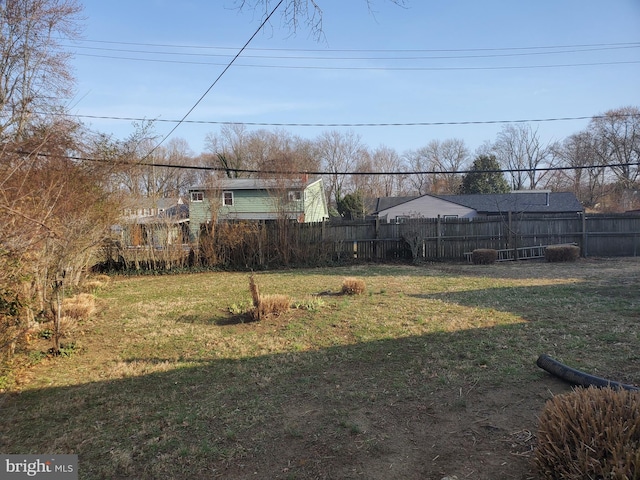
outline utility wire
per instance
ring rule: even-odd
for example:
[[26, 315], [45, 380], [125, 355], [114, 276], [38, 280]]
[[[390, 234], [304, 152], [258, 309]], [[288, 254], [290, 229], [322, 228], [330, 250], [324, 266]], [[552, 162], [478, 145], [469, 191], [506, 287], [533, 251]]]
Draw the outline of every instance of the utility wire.
[[[250, 47], [245, 50], [252, 51], [278, 51], [301, 52], [406, 52], [469, 52], [492, 51], [533, 50], [570, 48], [614, 47], [630, 46], [633, 47], [640, 45], [640, 42], [619, 42], [615, 43], [602, 43], [580, 44], [515, 47], [479, 48], [457, 49], [305, 49], [283, 48], [260, 48]], [[163, 44], [129, 42], [102, 40], [82, 40], [86, 43], [114, 44], [121, 45], [176, 48], [193, 49], [235, 50], [235, 47], [193, 45]]]
[[[352, 60], [429, 60], [509, 57], [533, 56], [574, 53], [585, 53], [601, 51], [640, 49], [640, 43], [635, 45], [581, 48], [554, 50], [499, 53], [469, 54], [461, 55], [439, 55], [417, 56], [415, 51], [401, 52], [407, 54], [411, 53], [411, 56], [346, 56], [289, 55], [244, 55], [242, 58], [268, 59], [311, 60]], [[140, 53], [138, 54], [196, 57], [227, 57], [231, 54], [216, 53], [174, 52], [97, 47], [62, 45], [64, 47], [105, 52]], [[85, 55], [76, 52], [75, 55]], [[320, 50], [316, 53], [325, 53]], [[121, 57], [125, 60], [129, 57]]]
[[214, 81], [182, 118], [176, 124], [144, 158], [147, 158], [179, 127], [200, 103], [230, 68], [236, 60], [248, 46], [250, 42], [254, 39], [271, 17], [284, 1], [285, 0], [280, 0], [271, 12], [267, 16], [249, 39], [226, 66]]
[[276, 170], [243, 169], [209, 166], [200, 166], [180, 165], [150, 162], [129, 162], [110, 159], [104, 159], [74, 156], [65, 156], [36, 152], [21, 151], [12, 152], [21, 155], [33, 155], [48, 158], [58, 158], [76, 161], [103, 163], [114, 165], [140, 166], [162, 168], [207, 171], [216, 171], [240, 173], [255, 174], [283, 175], [290, 174], [304, 174], [320, 176], [325, 175], [353, 176], [408, 175], [459, 175], [473, 173], [481, 174], [490, 173], [519, 173], [576, 170], [591, 170], [609, 168], [640, 166], [640, 162], [574, 166], [522, 168], [518, 168], [483, 170], [468, 170], [450, 171], [436, 170], [387, 172], [381, 171], [308, 171], [292, 172]]
[[[593, 62], [575, 63], [512, 66], [490, 66], [468, 67], [376, 67], [372, 66], [366, 67], [341, 67], [302, 65], [271, 65], [249, 64], [239, 64], [238, 67], [251, 68], [262, 68], [312, 70], [339, 70], [362, 71], [370, 70], [379, 71], [450, 71], [479, 70], [502, 70], [525, 69], [558, 68], [575, 67], [638, 64], [640, 61], [625, 61]], [[140, 62], [149, 62], [179, 64], [198, 65], [207, 65], [220, 66], [225, 64], [208, 62], [154, 59], [150, 59], [131, 57], [125, 57], [91, 54], [75, 54], [78, 56], [113, 59], [120, 60], [128, 60]], [[224, 71], [235, 61], [236, 56]]]
[[[606, 118], [606, 115], [599, 115], [529, 119], [503, 120], [467, 121], [413, 122], [396, 122], [374, 123], [282, 123], [260, 122], [219, 121], [191, 120], [155, 119], [128, 117], [69, 114], [60, 114], [72, 117], [81, 118], [107, 120], [130, 121], [136, 121], [140, 122], [147, 121], [162, 123], [175, 123], [179, 122], [193, 124], [228, 125], [261, 126], [284, 127], [374, 127], [439, 126], [464, 125], [507, 124], [514, 123], [538, 123], [564, 121], [586, 120]], [[616, 114], [616, 116], [625, 117], [632, 117], [637, 114]]]

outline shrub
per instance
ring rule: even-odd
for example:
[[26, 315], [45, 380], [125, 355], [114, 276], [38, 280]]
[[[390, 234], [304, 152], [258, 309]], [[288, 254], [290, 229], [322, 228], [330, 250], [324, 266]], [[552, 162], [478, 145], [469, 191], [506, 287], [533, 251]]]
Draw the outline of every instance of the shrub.
[[640, 393], [621, 390], [590, 388], [578, 388], [569, 394], [559, 395], [548, 401], [539, 419], [538, 442], [534, 460], [536, 468], [543, 479], [555, 479], [580, 480], [589, 478], [598, 479], [627, 479], [636, 478], [640, 468]]
[[556, 245], [554, 246], [550, 246], [545, 249], [545, 258], [547, 262], [561, 262], [574, 261], [578, 259], [580, 255], [580, 247], [573, 245]]
[[498, 254], [497, 250], [493, 249], [476, 249], [472, 251], [472, 263], [476, 265], [485, 265], [492, 264], [496, 262], [498, 258]]
[[270, 315], [280, 315], [289, 310], [291, 303], [291, 299], [289, 296], [280, 294], [272, 294], [268, 295], [261, 295], [259, 303], [251, 312], [252, 317], [256, 320], [260, 320]]
[[269, 315], [279, 315], [286, 312], [291, 307], [291, 299], [289, 296], [280, 294], [264, 295], [260, 294], [258, 286], [255, 281], [254, 275], [252, 274], [249, 281], [250, 285], [250, 289], [253, 301], [253, 309], [249, 312], [252, 318], [259, 321]]
[[82, 287], [83, 291], [88, 292], [94, 292], [96, 291], [110, 282], [110, 278], [106, 275], [100, 274], [102, 275], [98, 275], [88, 278], [84, 283], [83, 281]]
[[365, 283], [363, 280], [350, 277], [348, 277], [343, 280], [341, 292], [343, 294], [352, 295], [356, 295], [364, 293], [366, 289]]
[[83, 293], [63, 300], [63, 315], [72, 319], [79, 320], [86, 320], [96, 311], [95, 298], [92, 294]]

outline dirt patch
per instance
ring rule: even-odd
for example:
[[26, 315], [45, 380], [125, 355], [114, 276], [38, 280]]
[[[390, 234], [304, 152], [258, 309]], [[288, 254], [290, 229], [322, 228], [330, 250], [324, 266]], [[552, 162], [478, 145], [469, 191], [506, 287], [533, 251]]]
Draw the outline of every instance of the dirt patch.
[[273, 439], [269, 447], [274, 454], [261, 457], [259, 465], [247, 458], [239, 468], [237, 464], [220, 473], [220, 478], [266, 478], [261, 476], [269, 471], [269, 478], [295, 479], [399, 479], [414, 480], [450, 478], [488, 480], [536, 478], [531, 463], [535, 441], [537, 417], [547, 399], [553, 395], [570, 391], [567, 386], [549, 377], [542, 377], [537, 382], [514, 389], [486, 389], [476, 386], [467, 391], [442, 391], [422, 400], [398, 400], [392, 404], [368, 408], [359, 406], [344, 411], [340, 423], [345, 431], [342, 435], [326, 430], [332, 421], [324, 406], [315, 404], [307, 398], [297, 398], [284, 408], [283, 420], [288, 436]]

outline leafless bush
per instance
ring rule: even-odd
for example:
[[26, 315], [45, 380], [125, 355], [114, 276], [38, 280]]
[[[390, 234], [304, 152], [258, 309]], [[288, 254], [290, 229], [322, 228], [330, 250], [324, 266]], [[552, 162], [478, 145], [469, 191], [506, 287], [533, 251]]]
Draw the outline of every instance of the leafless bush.
[[547, 262], [562, 262], [575, 261], [579, 258], [580, 254], [580, 247], [573, 245], [558, 245], [556, 246], [548, 246], [545, 250], [545, 258]]
[[62, 307], [64, 317], [71, 318], [77, 320], [87, 320], [95, 313], [96, 307], [95, 298], [92, 294], [82, 293], [72, 297], [64, 299]]
[[256, 320], [260, 320], [270, 315], [280, 315], [288, 311], [291, 305], [291, 299], [289, 296], [280, 294], [261, 295], [258, 306], [251, 311], [252, 318]]
[[365, 292], [366, 288], [365, 282], [363, 280], [351, 277], [348, 277], [343, 280], [341, 291], [342, 294], [351, 295], [357, 295], [361, 294]]
[[85, 280], [82, 284], [82, 288], [84, 291], [89, 293], [94, 292], [108, 284], [110, 281], [110, 277], [106, 275], [97, 275], [92, 277]]
[[280, 315], [288, 311], [291, 305], [292, 301], [290, 297], [286, 295], [278, 294], [262, 295], [259, 293], [259, 289], [255, 281], [254, 275], [251, 275], [249, 283], [254, 306], [250, 313], [251, 317], [255, 320], [260, 320], [270, 315]]
[[590, 388], [579, 388], [568, 394], [559, 395], [548, 401], [540, 417], [538, 432], [538, 444], [535, 456], [535, 465], [542, 479], [555, 479], [580, 480], [590, 478], [597, 479], [627, 479], [636, 478], [640, 468], [640, 393], [621, 390]]
[[472, 253], [472, 263], [476, 265], [485, 265], [492, 264], [496, 262], [498, 258], [498, 254], [497, 250], [493, 249], [475, 249]]

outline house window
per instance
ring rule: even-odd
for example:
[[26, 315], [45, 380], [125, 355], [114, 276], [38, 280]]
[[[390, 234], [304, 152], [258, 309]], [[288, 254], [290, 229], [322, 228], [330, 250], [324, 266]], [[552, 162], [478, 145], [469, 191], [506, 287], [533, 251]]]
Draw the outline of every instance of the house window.
[[204, 192], [200, 191], [194, 191], [192, 192], [191, 193], [191, 202], [203, 202], [204, 198]]
[[288, 200], [291, 201], [298, 201], [302, 200], [302, 191], [296, 190], [291, 190], [293, 191], [288, 191]]
[[453, 219], [457, 219], [458, 217], [458, 215], [444, 215], [443, 219], [446, 220]]
[[396, 223], [398, 224], [402, 224], [407, 222], [410, 218], [409, 216], [397, 216], [396, 219]]
[[233, 192], [231, 191], [224, 191], [222, 195], [222, 202], [224, 206], [233, 206], [234, 204], [234, 199]]

